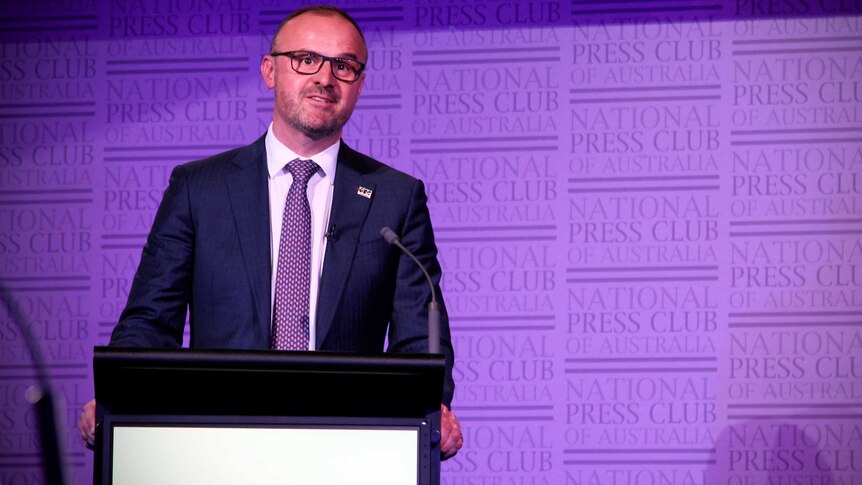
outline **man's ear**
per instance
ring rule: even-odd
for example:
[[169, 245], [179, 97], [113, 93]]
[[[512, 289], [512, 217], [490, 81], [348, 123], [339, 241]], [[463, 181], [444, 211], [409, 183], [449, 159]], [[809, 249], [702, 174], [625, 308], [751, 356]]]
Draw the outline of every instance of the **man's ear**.
[[269, 89], [273, 89], [275, 86], [275, 73], [275, 61], [274, 57], [270, 55], [267, 55], [262, 58], [260, 69], [261, 71], [262, 78], [265, 84]]

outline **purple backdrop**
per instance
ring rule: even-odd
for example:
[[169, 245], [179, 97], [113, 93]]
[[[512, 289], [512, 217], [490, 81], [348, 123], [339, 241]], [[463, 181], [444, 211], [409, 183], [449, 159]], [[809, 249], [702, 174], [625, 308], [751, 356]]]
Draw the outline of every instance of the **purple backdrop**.
[[[862, 5], [856, 0], [582, 2], [339, 2], [363, 24], [371, 51], [365, 90], [344, 138], [350, 145], [425, 180], [439, 244], [457, 357], [455, 409], [463, 422], [466, 446], [445, 466], [443, 484], [786, 485], [862, 484], [862, 81]], [[280, 18], [302, 2], [263, 0], [56, 1], [3, 3], [0, 27], [0, 278], [11, 287], [44, 347], [69, 420], [66, 449], [74, 484], [91, 483], [91, 454], [83, 450], [71, 425], [92, 393], [91, 348], [106, 342], [126, 298], [143, 243], [172, 166], [254, 141], [270, 121], [272, 97], [259, 80], [258, 63]], [[33, 379], [28, 354], [5, 309], [0, 314], [0, 485], [42, 484], [33, 416], [22, 396]]]

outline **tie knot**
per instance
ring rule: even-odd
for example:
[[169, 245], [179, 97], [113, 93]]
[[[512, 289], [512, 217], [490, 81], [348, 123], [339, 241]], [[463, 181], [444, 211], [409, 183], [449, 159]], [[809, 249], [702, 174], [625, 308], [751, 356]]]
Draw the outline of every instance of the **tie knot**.
[[319, 167], [316, 163], [311, 160], [303, 160], [297, 158], [287, 164], [287, 169], [294, 178], [294, 182], [306, 185], [311, 177], [316, 173]]

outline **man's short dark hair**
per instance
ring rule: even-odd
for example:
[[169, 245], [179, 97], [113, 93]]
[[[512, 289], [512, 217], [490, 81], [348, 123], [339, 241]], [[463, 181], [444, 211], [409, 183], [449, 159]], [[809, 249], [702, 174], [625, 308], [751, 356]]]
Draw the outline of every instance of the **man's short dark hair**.
[[[359, 34], [364, 45], [366, 41], [363, 33], [357, 22], [348, 13], [341, 9], [333, 6], [322, 5], [320, 6], [311, 6], [298, 9], [292, 12], [285, 18], [281, 22], [278, 26], [273, 36], [270, 49], [270, 52], [274, 52], [276, 42], [278, 35], [287, 23], [291, 20], [301, 15], [308, 13], [313, 13], [330, 16], [338, 16], [350, 22]], [[367, 52], [367, 44], [366, 49]]]

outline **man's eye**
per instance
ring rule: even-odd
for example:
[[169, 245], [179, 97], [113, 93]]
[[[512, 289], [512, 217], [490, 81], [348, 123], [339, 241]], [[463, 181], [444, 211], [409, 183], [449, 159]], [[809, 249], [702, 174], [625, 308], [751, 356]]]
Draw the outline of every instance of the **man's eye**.
[[300, 61], [306, 64], [310, 65], [314, 64], [314, 57], [309, 55], [305, 55], [300, 58]]
[[343, 62], [336, 62], [335, 65], [336, 69], [340, 71], [347, 71], [351, 70], [349, 65]]

